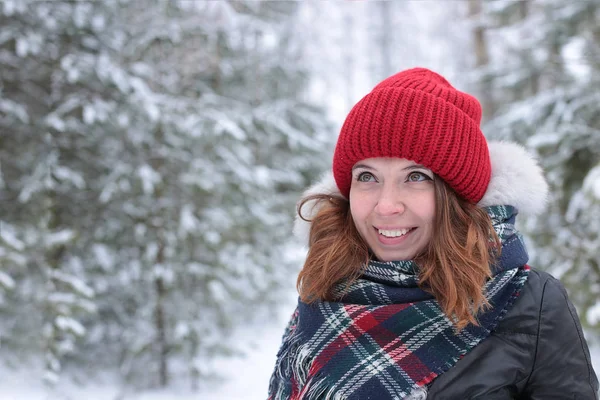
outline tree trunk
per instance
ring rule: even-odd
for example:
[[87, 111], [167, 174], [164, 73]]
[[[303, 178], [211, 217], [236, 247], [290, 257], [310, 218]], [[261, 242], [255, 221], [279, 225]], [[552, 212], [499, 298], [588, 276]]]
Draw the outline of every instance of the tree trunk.
[[344, 24], [345, 30], [344, 37], [347, 38], [348, 45], [343, 47], [344, 49], [344, 64], [343, 66], [346, 70], [344, 78], [345, 85], [346, 109], [350, 110], [354, 103], [354, 63], [355, 41], [355, 34], [354, 36], [355, 26], [354, 19], [352, 13], [352, 8], [348, 7], [341, 8], [344, 13]]
[[[489, 64], [489, 55], [486, 37], [486, 29], [482, 22], [482, 5], [481, 0], [469, 0], [468, 7], [468, 18], [475, 22], [472, 34], [475, 54], [475, 67], [480, 70]], [[485, 120], [491, 117], [495, 112], [495, 105], [493, 100], [491, 83], [490, 79], [484, 77], [481, 82], [481, 91], [479, 97], [481, 101], [483, 113], [483, 119]]]
[[391, 1], [386, 0], [380, 2], [381, 22], [381, 27], [380, 31], [381, 39], [382, 73], [381, 80], [389, 76], [393, 73], [393, 70], [391, 62], [392, 42], [390, 35], [394, 33], [392, 26], [392, 5]]
[[489, 57], [485, 33], [485, 27], [481, 23], [482, 8], [481, 4], [481, 0], [469, 0], [469, 18], [478, 22], [473, 29], [473, 38], [475, 50], [476, 61], [475, 66], [479, 67], [487, 65], [489, 62]]
[[[46, 303], [46, 319], [52, 326], [51, 335], [46, 338], [46, 354], [46, 371], [51, 371], [57, 375], [61, 372], [61, 358], [56, 344], [62, 339], [62, 333], [56, 324], [56, 318], [60, 313], [55, 305], [51, 305], [51, 303]], [[54, 276], [54, 272], [60, 270], [61, 261], [66, 250], [65, 245], [61, 245], [50, 249], [45, 249], [45, 257], [46, 265], [51, 269], [47, 273], [49, 277], [46, 287], [48, 297], [60, 290], [59, 285]], [[50, 192], [47, 199], [47, 206], [49, 217], [46, 227], [48, 232], [54, 232], [61, 224], [59, 211], [56, 199], [56, 193]], [[45, 383], [53, 385], [55, 381], [48, 381]]]
[[221, 66], [223, 49], [226, 45], [225, 33], [220, 30], [217, 34], [217, 39], [215, 45], [215, 56], [212, 61], [213, 73], [211, 81], [211, 85], [213, 90], [217, 93], [221, 93], [222, 83], [222, 79]]
[[[157, 298], [155, 312], [155, 321], [157, 337], [157, 342], [159, 349], [159, 381], [161, 387], [166, 387], [168, 384], [168, 347], [166, 337], [166, 326], [164, 306], [164, 302], [166, 291], [162, 277], [158, 276], [154, 281]], [[157, 264], [161, 265], [164, 261], [164, 245], [161, 244], [157, 256]]]
[[[529, 78], [529, 84], [525, 88], [529, 90], [529, 93], [525, 93], [520, 99], [526, 96], [535, 96], [540, 90], [540, 72], [539, 68], [536, 68], [533, 61], [533, 56], [530, 51], [525, 51], [524, 57], [531, 62], [532, 67], [530, 68], [532, 72]], [[523, 21], [529, 17], [529, 13], [531, 6], [531, 0], [523, 0], [519, 2], [519, 19]], [[523, 37], [523, 41], [528, 38]], [[526, 33], [522, 36], [524, 36], [528, 33]]]

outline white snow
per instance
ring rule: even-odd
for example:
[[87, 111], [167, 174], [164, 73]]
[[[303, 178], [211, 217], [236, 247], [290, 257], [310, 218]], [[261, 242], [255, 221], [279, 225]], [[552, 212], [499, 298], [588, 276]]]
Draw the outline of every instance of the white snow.
[[58, 292], [54, 293], [51, 293], [47, 298], [48, 303], [53, 304], [60, 306], [75, 306], [90, 313], [95, 312], [97, 309], [96, 305], [91, 301], [84, 298], [78, 297], [71, 293], [65, 293]]
[[230, 120], [226, 118], [221, 118], [216, 121], [215, 133], [216, 132], [219, 134], [226, 132], [232, 135], [236, 140], [243, 141], [247, 139], [247, 135], [238, 125], [234, 123]]
[[16, 235], [14, 227], [7, 223], [0, 220], [0, 239], [13, 248], [19, 251], [23, 251], [25, 247], [24, 243], [16, 237]]
[[108, 246], [101, 244], [94, 244], [92, 247], [92, 251], [98, 264], [105, 270], [111, 270], [114, 264], [114, 258], [110, 252]]
[[179, 227], [179, 231], [182, 236], [190, 232], [193, 232], [199, 229], [200, 224], [197, 217], [195, 216], [195, 212], [193, 204], [187, 204], [182, 207], [180, 213], [179, 220], [180, 222]]
[[0, 271], [0, 286], [3, 286], [4, 288], [13, 289], [15, 286], [15, 282], [10, 275], [2, 271]]
[[37, 33], [32, 32], [27, 35], [22, 37], [17, 38], [16, 43], [16, 52], [19, 57], [25, 57], [31, 54], [34, 55], [40, 52], [43, 44], [43, 40], [42, 36]]
[[54, 176], [58, 179], [62, 181], [68, 181], [72, 183], [76, 188], [81, 189], [85, 188], [86, 184], [82, 174], [77, 172], [70, 168], [65, 166], [56, 166], [53, 172]]
[[51, 274], [52, 278], [65, 284], [70, 286], [74, 291], [83, 296], [88, 298], [92, 298], [95, 294], [93, 289], [80, 279], [72, 275], [63, 272], [59, 270], [54, 270]]
[[26, 7], [26, 3], [24, 2], [19, 1], [15, 0], [4, 0], [4, 1], [0, 3], [0, 6], [4, 6], [4, 11], [8, 17], [16, 13], [21, 13], [25, 11]]
[[592, 194], [596, 199], [600, 200], [600, 164], [589, 171], [584, 181], [583, 186], [584, 190], [585, 190]]
[[63, 229], [46, 235], [45, 239], [47, 247], [53, 247], [62, 245], [66, 244], [72, 240], [75, 236], [75, 232], [70, 229]]
[[152, 194], [154, 190], [155, 185], [161, 182], [162, 179], [160, 174], [156, 171], [148, 164], [143, 164], [138, 170], [138, 175], [141, 179], [143, 190], [145, 194]]
[[[0, 392], [2, 400], [150, 400], [265, 400], [267, 396], [268, 386], [285, 326], [294, 306], [295, 292], [291, 292], [282, 301], [278, 316], [264, 323], [260, 323], [245, 327], [238, 332], [233, 339], [246, 354], [236, 358], [221, 358], [211, 363], [213, 372], [224, 377], [202, 387], [196, 392], [181, 386], [164, 389], [132, 392], [132, 389], [123, 389], [118, 380], [113, 377], [100, 377], [82, 386], [66, 380], [57, 380], [54, 390], [45, 386], [42, 380], [35, 377], [42, 377], [42, 368], [23, 369], [15, 371], [0, 365]], [[62, 321], [72, 328], [77, 327], [67, 321]], [[51, 382], [53, 377], [47, 376]]]
[[219, 303], [227, 301], [228, 297], [229, 297], [227, 289], [223, 284], [223, 283], [217, 280], [213, 280], [208, 283], [208, 288], [214, 299]]
[[0, 99], [0, 110], [7, 114], [11, 114], [17, 117], [21, 122], [28, 123], [29, 121], [29, 116], [25, 107], [22, 106], [22, 105], [8, 99]]
[[587, 311], [587, 318], [590, 324], [595, 324], [599, 322], [600, 320], [600, 301], [599, 301]]
[[56, 325], [63, 331], [69, 331], [78, 336], [83, 336], [86, 331], [85, 327], [75, 319], [63, 316], [58, 316], [55, 320]]

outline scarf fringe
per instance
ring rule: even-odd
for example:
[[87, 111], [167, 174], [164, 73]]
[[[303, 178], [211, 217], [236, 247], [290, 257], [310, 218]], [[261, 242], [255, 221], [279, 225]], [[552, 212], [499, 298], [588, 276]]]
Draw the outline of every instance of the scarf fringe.
[[[302, 389], [297, 399], [308, 400], [345, 400], [349, 397], [343, 395], [335, 390], [335, 387], [332, 388], [325, 378], [315, 380], [313, 376], [309, 381]], [[425, 387], [417, 387], [419, 386], [413, 388], [409, 394], [405, 396], [396, 396], [392, 398], [395, 400], [427, 400], [427, 391]]]
[[[290, 337], [290, 341], [280, 356], [284, 358], [291, 357], [293, 361], [288, 360], [280, 364], [285, 363], [285, 373], [293, 375], [287, 375], [287, 382], [293, 382], [300, 393], [292, 399], [311, 400], [346, 400], [348, 397], [336, 391], [336, 388], [331, 386], [325, 377], [319, 379], [319, 373], [310, 377], [310, 371], [312, 367], [314, 360], [311, 356], [309, 343], [299, 345], [299, 334], [295, 332]], [[415, 386], [407, 396], [393, 398], [399, 400], [426, 400], [427, 396], [427, 391], [425, 387]], [[291, 393], [286, 398], [283, 391], [279, 390], [273, 399], [280, 400], [290, 398]], [[295, 392], [297, 391], [291, 388], [290, 392]]]
[[[296, 399], [305, 399], [302, 394], [293, 396], [299, 389], [308, 387], [307, 382], [309, 379], [309, 372], [312, 366], [314, 360], [311, 356], [310, 347], [308, 343], [301, 345], [301, 335], [295, 330], [293, 330], [282, 345], [277, 360], [274, 373], [271, 382], [271, 387], [270, 392], [273, 396], [269, 399], [280, 400], [293, 398]], [[313, 399], [313, 397], [305, 397], [308, 399]], [[321, 397], [314, 397], [316, 399]]]
[[317, 379], [316, 380], [316, 376], [310, 379], [308, 383], [305, 384], [300, 393], [298, 399], [307, 400], [345, 400], [346, 396], [342, 396], [340, 393], [336, 393], [335, 388], [332, 388], [328, 383], [325, 378]]

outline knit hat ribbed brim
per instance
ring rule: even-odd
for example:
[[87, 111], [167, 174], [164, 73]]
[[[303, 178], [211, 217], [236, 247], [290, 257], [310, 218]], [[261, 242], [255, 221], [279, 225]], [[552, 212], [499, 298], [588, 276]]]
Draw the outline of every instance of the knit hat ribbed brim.
[[481, 107], [477, 99], [452, 87], [448, 81], [438, 74], [423, 68], [414, 68], [391, 76], [380, 83], [353, 107], [346, 119], [340, 133], [334, 154], [333, 171], [337, 186], [344, 196], [349, 197], [352, 167], [360, 160], [378, 157], [395, 157], [409, 159], [430, 169], [452, 187], [458, 194], [472, 203], [476, 203], [483, 197], [491, 177], [491, 164], [486, 140], [480, 129]]

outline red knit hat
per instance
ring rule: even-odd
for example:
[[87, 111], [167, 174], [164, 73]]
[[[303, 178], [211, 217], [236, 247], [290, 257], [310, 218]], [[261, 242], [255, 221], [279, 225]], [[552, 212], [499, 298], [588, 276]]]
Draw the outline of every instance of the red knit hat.
[[347, 117], [341, 130], [334, 154], [333, 165], [334, 178], [341, 193], [348, 198], [351, 184], [351, 169], [360, 160], [378, 157], [392, 157], [405, 158], [426, 166], [445, 181], [461, 196], [471, 202], [476, 203], [483, 197], [491, 177], [491, 164], [486, 140], [480, 129], [481, 107], [477, 99], [452, 87], [442, 76], [424, 68], [414, 68], [396, 74], [384, 80], [354, 106]]

